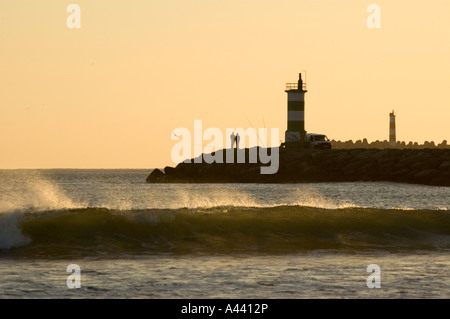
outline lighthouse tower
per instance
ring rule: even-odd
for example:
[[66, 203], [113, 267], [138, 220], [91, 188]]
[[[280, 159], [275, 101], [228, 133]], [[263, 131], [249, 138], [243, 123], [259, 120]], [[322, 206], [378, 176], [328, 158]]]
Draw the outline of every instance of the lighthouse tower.
[[302, 78], [302, 74], [300, 72], [298, 83], [287, 83], [285, 92], [288, 94], [287, 101], [288, 99], [287, 122], [287, 130], [285, 133], [285, 143], [286, 147], [300, 147], [300, 148], [304, 147], [305, 134], [306, 134], [304, 122], [305, 122], [304, 118], [305, 105], [304, 98], [306, 91], [306, 83], [304, 83]]
[[394, 111], [391, 111], [393, 112], [389, 114], [390, 118], [389, 131], [389, 143], [392, 147], [393, 146], [396, 144], [396, 133], [395, 116]]

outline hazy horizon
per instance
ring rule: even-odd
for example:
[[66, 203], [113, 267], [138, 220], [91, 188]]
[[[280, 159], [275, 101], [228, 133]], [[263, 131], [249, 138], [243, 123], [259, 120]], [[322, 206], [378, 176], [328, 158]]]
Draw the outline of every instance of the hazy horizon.
[[[305, 128], [308, 132], [323, 133], [333, 140], [389, 140], [389, 112], [396, 110], [397, 141], [424, 143], [431, 140], [437, 144], [450, 139], [450, 84], [449, 1], [434, 0], [426, 4], [397, 1], [393, 3], [385, 0], [344, 3], [334, 1], [290, 0], [279, 2], [265, 0], [227, 1], [211, 0], [131, 1], [116, 3], [104, 0], [92, 2], [85, 0], [64, 2], [0, 1], [0, 169], [142, 169], [172, 166], [171, 149], [177, 142], [170, 139], [174, 128], [183, 127], [193, 131], [194, 120], [203, 120], [203, 131], [210, 127], [225, 128], [279, 128], [280, 139], [284, 141], [287, 108], [285, 83], [298, 81], [298, 73], [306, 69]], [[71, 2], [81, 7], [81, 29], [68, 29], [66, 8]], [[381, 29], [367, 27], [368, 7], [373, 2], [381, 8]]]

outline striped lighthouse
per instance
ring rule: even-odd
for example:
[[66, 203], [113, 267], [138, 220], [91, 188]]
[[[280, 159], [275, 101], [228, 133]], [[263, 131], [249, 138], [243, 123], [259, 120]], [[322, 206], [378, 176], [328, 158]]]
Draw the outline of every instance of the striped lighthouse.
[[389, 130], [389, 144], [392, 146], [396, 145], [396, 131], [395, 118], [395, 114], [393, 110], [389, 115], [390, 119]]
[[306, 91], [306, 83], [304, 83], [302, 77], [301, 72], [299, 75], [299, 79], [297, 83], [287, 83], [285, 92], [288, 94], [287, 98], [288, 102], [287, 119], [287, 130], [285, 133], [285, 141], [286, 147], [304, 147], [305, 133], [306, 135], [305, 126], [305, 118], [304, 114], [305, 110], [305, 103], [304, 98]]

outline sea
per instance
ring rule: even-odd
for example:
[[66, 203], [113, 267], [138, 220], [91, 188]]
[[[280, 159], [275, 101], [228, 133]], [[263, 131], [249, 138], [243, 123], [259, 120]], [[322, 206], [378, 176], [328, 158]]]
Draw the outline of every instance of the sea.
[[111, 298], [141, 299], [356, 299], [446, 299], [450, 297], [450, 187], [443, 187], [383, 182], [314, 183], [292, 184], [149, 184], [144, 181], [152, 170], [138, 169], [57, 169], [53, 170], [0, 170], [0, 298], [9, 299]]

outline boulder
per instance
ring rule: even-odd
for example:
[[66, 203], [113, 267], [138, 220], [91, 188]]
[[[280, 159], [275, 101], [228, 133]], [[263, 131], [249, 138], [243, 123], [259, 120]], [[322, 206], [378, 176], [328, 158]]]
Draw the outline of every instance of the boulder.
[[146, 181], [147, 182], [149, 183], [160, 182], [164, 179], [164, 174], [161, 170], [157, 169], [154, 169], [147, 178]]
[[168, 176], [175, 176], [177, 172], [176, 168], [167, 166], [164, 169], [164, 174]]
[[417, 182], [425, 184], [429, 184], [434, 177], [439, 174], [439, 171], [436, 169], [426, 169], [414, 174], [414, 178]]
[[450, 161], [445, 161], [444, 163], [443, 161], [439, 167], [439, 170], [443, 172], [447, 171], [450, 172]]

